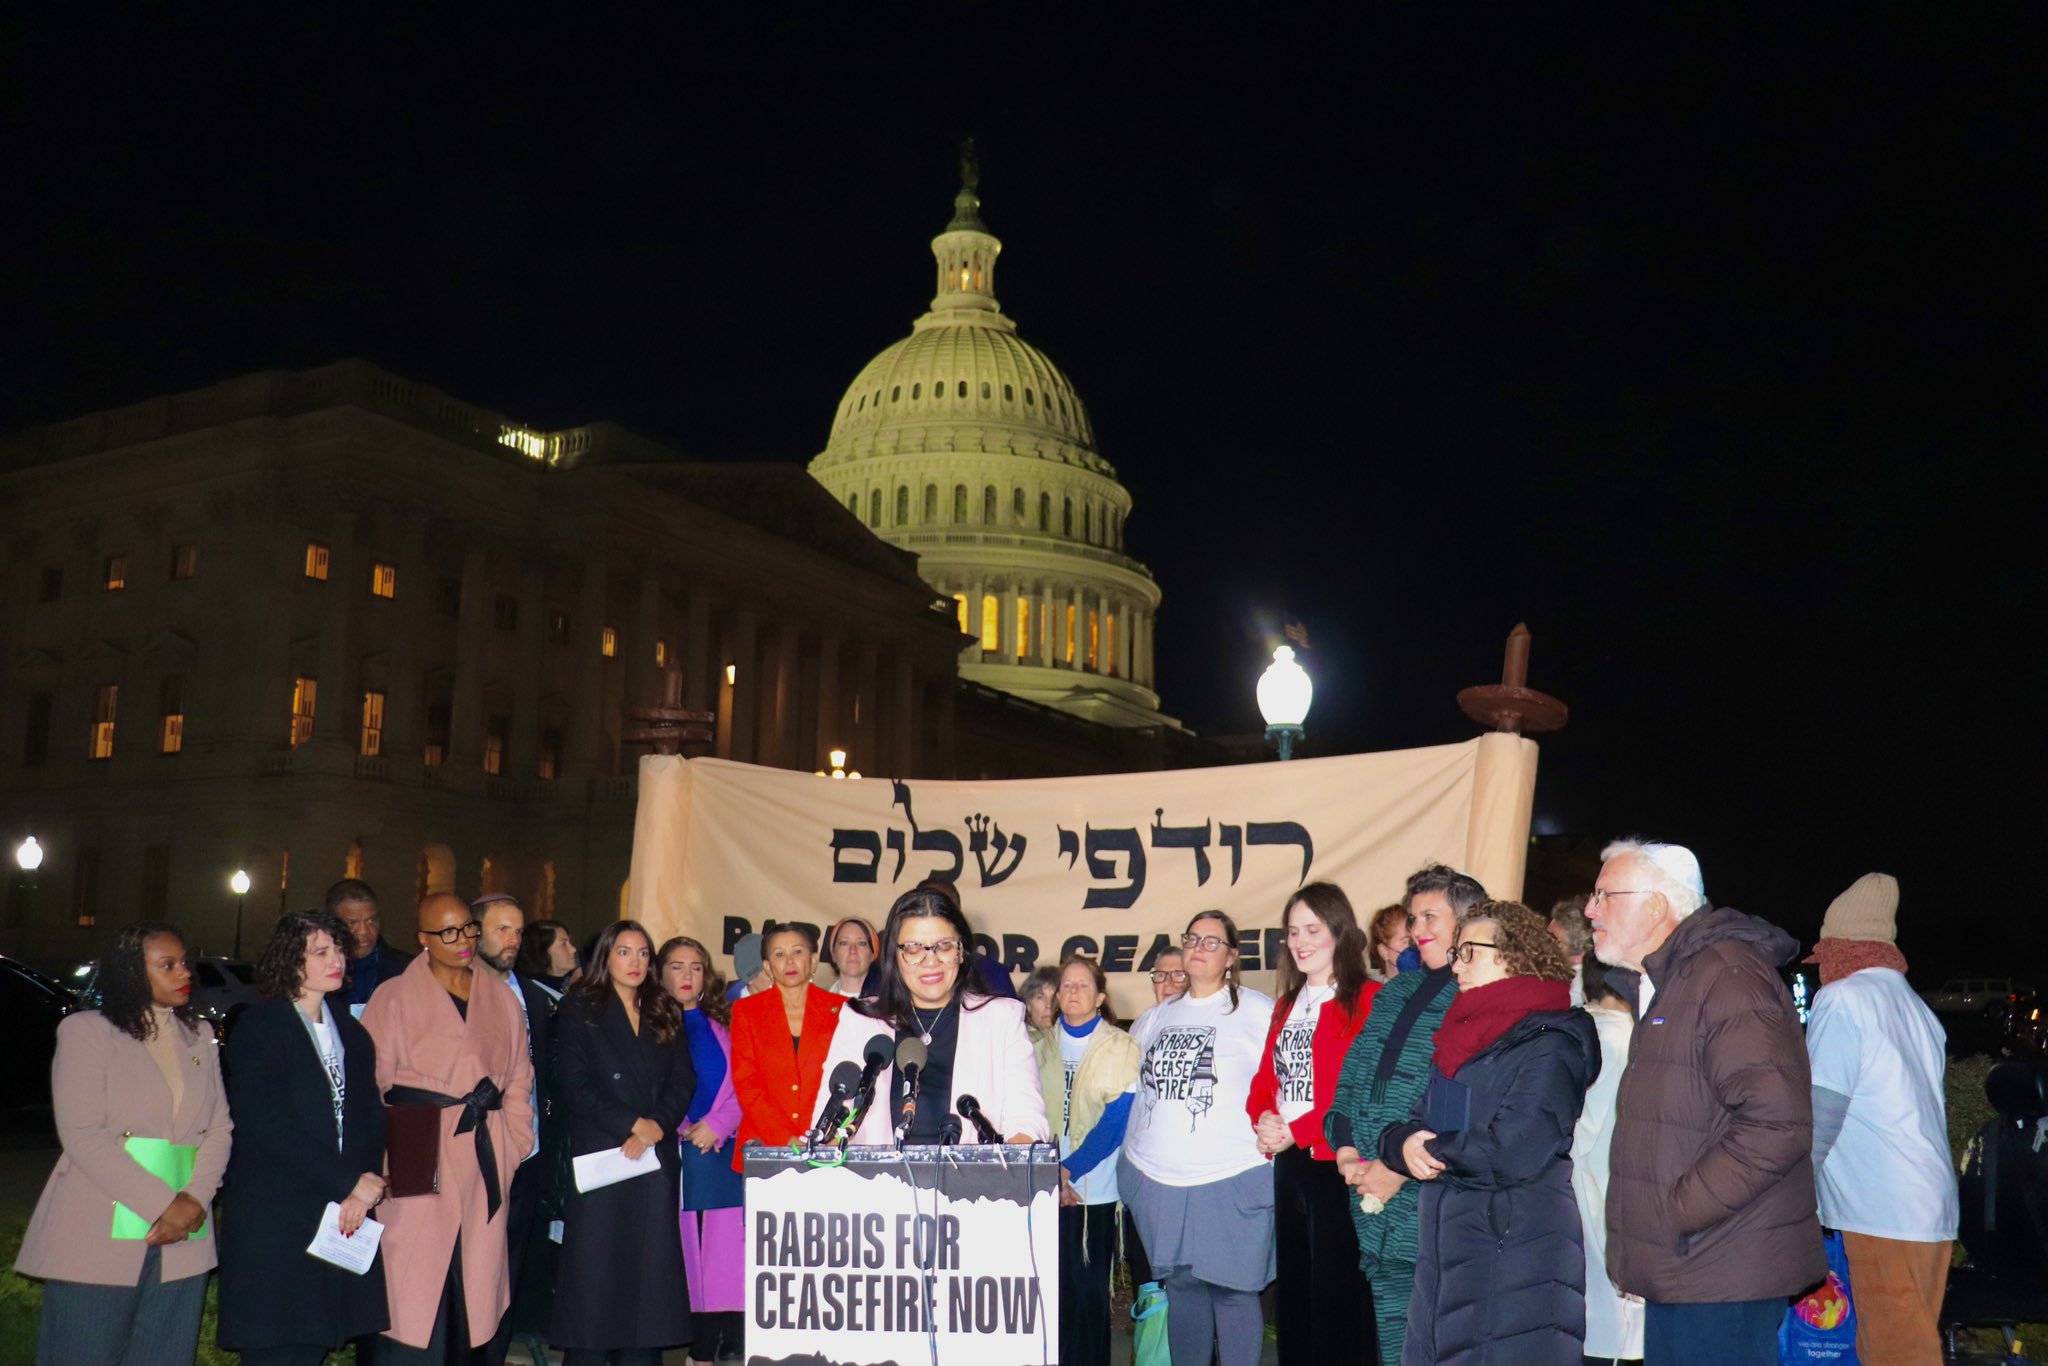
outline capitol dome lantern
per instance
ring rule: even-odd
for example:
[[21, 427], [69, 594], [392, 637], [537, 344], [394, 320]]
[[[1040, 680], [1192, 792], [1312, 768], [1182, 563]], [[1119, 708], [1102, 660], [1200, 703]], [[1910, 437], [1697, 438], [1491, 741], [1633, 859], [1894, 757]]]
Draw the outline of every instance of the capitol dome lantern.
[[1152, 629], [1161, 594], [1148, 569], [1124, 552], [1124, 527], [1133, 504], [1111, 464], [1098, 453], [1085, 405], [1064, 373], [1018, 334], [993, 292], [1000, 242], [980, 219], [979, 172], [969, 145], [962, 158], [962, 183], [951, 220], [931, 244], [937, 269], [937, 292], [909, 335], [882, 351], [861, 370], [839, 404], [826, 449], [809, 463], [812, 475], [883, 540], [917, 554], [924, 580], [954, 600], [962, 632], [976, 640], [962, 652], [961, 676], [1094, 720], [1123, 727], [1179, 725], [1160, 712], [1153, 674]]

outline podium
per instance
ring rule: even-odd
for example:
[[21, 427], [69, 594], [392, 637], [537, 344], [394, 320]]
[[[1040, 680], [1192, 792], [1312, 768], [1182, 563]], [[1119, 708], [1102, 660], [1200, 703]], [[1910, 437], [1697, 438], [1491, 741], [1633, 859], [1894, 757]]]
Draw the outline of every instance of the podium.
[[1047, 1366], [1058, 1361], [1058, 1148], [1044, 1144], [868, 1147], [798, 1149], [748, 1145], [744, 1152], [746, 1235], [746, 1361], [752, 1366]]

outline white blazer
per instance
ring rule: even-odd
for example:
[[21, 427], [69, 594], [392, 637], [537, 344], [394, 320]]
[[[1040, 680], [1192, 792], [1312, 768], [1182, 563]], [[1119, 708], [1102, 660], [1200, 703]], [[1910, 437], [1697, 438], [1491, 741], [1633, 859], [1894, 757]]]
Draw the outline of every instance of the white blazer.
[[[1023, 1134], [1037, 1141], [1050, 1141], [1050, 1132], [1036, 1056], [1025, 1028], [1024, 1008], [1019, 1000], [970, 995], [961, 1002], [949, 1107], [955, 1114], [961, 1094], [974, 1095], [987, 1119], [1003, 1137]], [[851, 1002], [841, 1013], [823, 1069], [828, 1080], [841, 1062], [860, 1064], [869, 1039], [894, 1036], [891, 1023], [861, 1015]], [[853, 1136], [853, 1143], [883, 1145], [894, 1142], [894, 1118], [888, 1100], [893, 1084], [893, 1066], [885, 1066], [875, 1079], [875, 1101]], [[813, 1117], [814, 1124], [830, 1101], [829, 1086], [821, 1086]], [[966, 1126], [971, 1141], [973, 1125]]]

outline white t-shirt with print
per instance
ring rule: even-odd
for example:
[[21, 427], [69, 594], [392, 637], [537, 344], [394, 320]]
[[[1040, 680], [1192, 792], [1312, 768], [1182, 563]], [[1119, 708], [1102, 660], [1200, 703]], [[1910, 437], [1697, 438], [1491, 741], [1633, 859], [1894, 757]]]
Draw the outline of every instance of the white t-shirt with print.
[[[1078, 1145], [1068, 1134], [1071, 1122], [1072, 1090], [1080, 1063], [1096, 1036], [1094, 1030], [1078, 1038], [1065, 1027], [1063, 1020], [1056, 1018], [1054, 1030], [1059, 1042], [1064, 1071], [1064, 1089], [1061, 1115], [1056, 1132], [1062, 1158], [1069, 1157]], [[1116, 1154], [1110, 1155], [1074, 1182], [1074, 1188], [1085, 1205], [1114, 1204], [1119, 1198], [1116, 1180]], [[1104, 1027], [1098, 1021], [1096, 1029]]]
[[1241, 987], [1233, 1010], [1227, 988], [1199, 1000], [1188, 994], [1153, 1006], [1132, 1030], [1142, 1056], [1137, 1093], [1124, 1143], [1125, 1154], [1143, 1174], [1165, 1185], [1191, 1186], [1225, 1179], [1266, 1163], [1246, 1110], [1250, 1088], [1260, 1065], [1274, 1004], [1265, 993]]
[[337, 1149], [341, 1147], [343, 1115], [346, 1087], [343, 1053], [338, 1027], [325, 1001], [322, 1001], [320, 1020], [312, 1025], [311, 1032], [330, 1086], [337, 1137]]
[[1939, 1022], [1896, 970], [1869, 967], [1819, 990], [1806, 1031], [1813, 1085], [1850, 1097], [1842, 1129], [1817, 1176], [1821, 1223], [1827, 1227], [1901, 1241], [1942, 1242], [1956, 1237], [1959, 1213], [1957, 1183], [1948, 1145], [1944, 1103], [1945, 1035]]
[[1305, 985], [1298, 993], [1287, 1020], [1275, 1038], [1274, 1065], [1278, 1085], [1276, 1110], [1282, 1120], [1290, 1124], [1314, 1110], [1315, 1095], [1312, 1044], [1321, 1009], [1334, 997], [1335, 985], [1315, 986]]

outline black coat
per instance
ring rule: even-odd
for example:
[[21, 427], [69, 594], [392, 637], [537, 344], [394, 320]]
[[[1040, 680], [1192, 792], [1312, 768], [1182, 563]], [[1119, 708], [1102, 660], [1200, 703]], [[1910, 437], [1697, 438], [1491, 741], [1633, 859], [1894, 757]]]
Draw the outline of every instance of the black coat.
[[1417, 1268], [1402, 1366], [1580, 1366], [1584, 1333], [1584, 1255], [1569, 1152], [1585, 1092], [1601, 1065], [1596, 1027], [1583, 1010], [1531, 1013], [1460, 1067], [1453, 1081], [1436, 1072], [1411, 1124], [1391, 1126], [1382, 1137], [1381, 1156], [1394, 1170], [1408, 1174], [1401, 1147], [1424, 1123], [1434, 1101], [1440, 1114], [1452, 1092], [1469, 1101], [1468, 1123], [1427, 1144], [1447, 1170], [1420, 1188]]
[[588, 1000], [572, 992], [557, 1007], [554, 1036], [554, 1101], [566, 1117], [569, 1151], [577, 1156], [620, 1147], [639, 1117], [653, 1119], [664, 1135], [655, 1148], [660, 1170], [587, 1193], [569, 1192], [564, 1207], [565, 1234], [559, 1257], [550, 1341], [556, 1346], [595, 1349], [670, 1347], [689, 1342], [693, 1335], [678, 1225], [680, 1188], [676, 1133], [694, 1091], [695, 1075], [682, 1029], [670, 1043], [658, 1043], [648, 1020], [636, 1037], [616, 999], [594, 1014]]
[[383, 1258], [360, 1277], [306, 1254], [327, 1203], [344, 1201], [364, 1172], [382, 1172], [385, 1119], [376, 1081], [374, 1043], [345, 1007], [329, 1006], [341, 1038], [345, 1084], [341, 1143], [338, 1149], [329, 1083], [304, 1018], [289, 1001], [269, 1000], [250, 1007], [239, 1017], [228, 1043], [229, 1100], [235, 1131], [221, 1196], [218, 1341], [236, 1350], [301, 1344], [336, 1347], [348, 1339], [388, 1327]]

